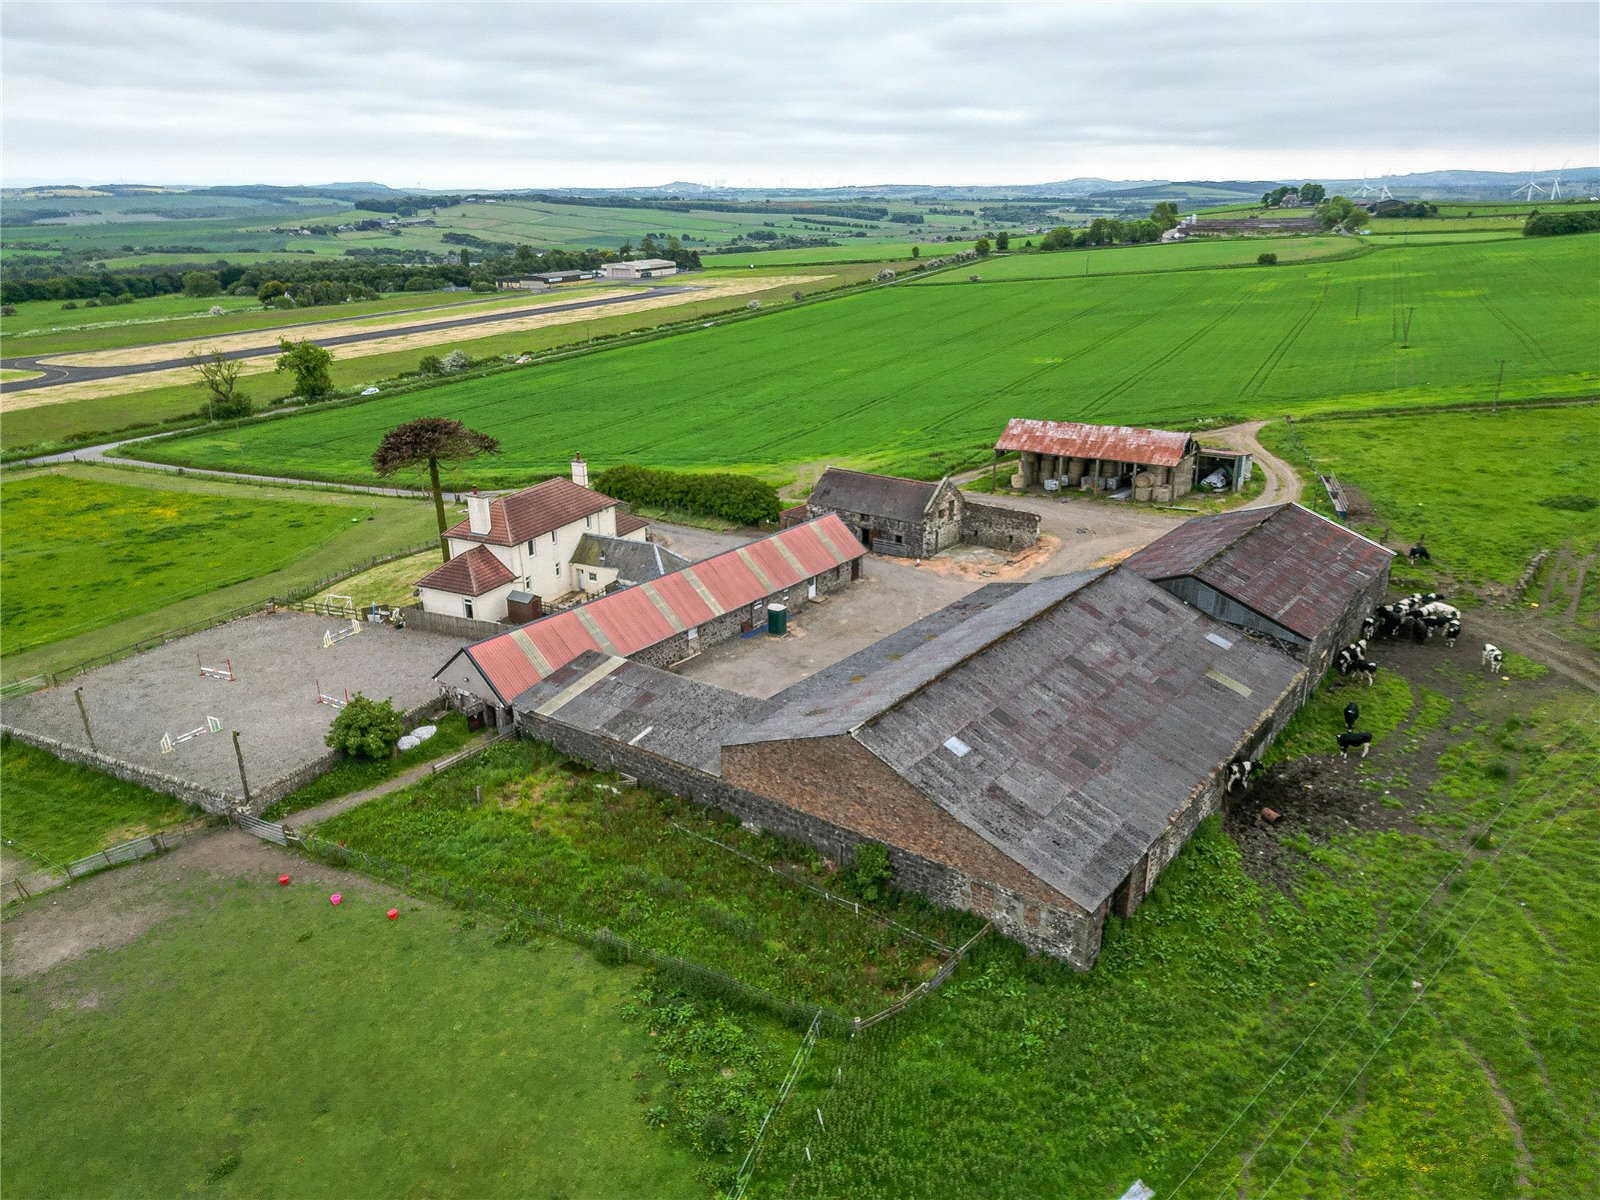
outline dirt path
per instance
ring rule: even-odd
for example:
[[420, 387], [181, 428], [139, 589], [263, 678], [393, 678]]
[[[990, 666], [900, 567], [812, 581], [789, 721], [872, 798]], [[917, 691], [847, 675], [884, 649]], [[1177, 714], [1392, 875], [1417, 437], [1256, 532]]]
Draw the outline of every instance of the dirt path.
[[[303, 829], [331, 818], [371, 800], [402, 789], [429, 775], [433, 766], [431, 762], [417, 765], [375, 787], [352, 793], [290, 815], [282, 822], [293, 829]], [[488, 744], [494, 735], [486, 733], [469, 743], [463, 750], [477, 749]]]
[[1261, 420], [1208, 431], [1204, 440], [1217, 442], [1234, 449], [1249, 451], [1260, 466], [1266, 479], [1266, 487], [1261, 495], [1244, 507], [1262, 507], [1298, 501], [1303, 493], [1303, 482], [1293, 467], [1264, 448], [1256, 436], [1269, 421]]

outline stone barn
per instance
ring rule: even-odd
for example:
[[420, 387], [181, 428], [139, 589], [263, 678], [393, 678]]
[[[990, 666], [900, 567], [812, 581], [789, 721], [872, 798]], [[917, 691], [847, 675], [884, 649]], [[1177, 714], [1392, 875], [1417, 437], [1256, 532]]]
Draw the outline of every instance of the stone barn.
[[1194, 490], [1199, 447], [1193, 436], [1179, 432], [1029, 419], [1012, 419], [994, 449], [996, 471], [1001, 453], [1018, 452], [1020, 486], [1107, 492], [1127, 491], [1135, 500], [1169, 503]]
[[468, 713], [490, 710], [497, 726], [510, 722], [513, 699], [588, 650], [668, 667], [692, 658], [707, 647], [765, 626], [769, 604], [781, 603], [794, 610], [859, 578], [865, 550], [836, 517], [828, 516], [756, 541], [466, 646], [433, 675], [448, 702]]
[[1296, 503], [1193, 518], [1128, 558], [1125, 566], [1191, 605], [1231, 625], [1270, 637], [1309, 667], [1308, 689], [1323, 677], [1338, 649], [1359, 637], [1361, 623], [1386, 597], [1393, 554], [1386, 548]]
[[1221, 807], [1229, 762], [1259, 755], [1293, 713], [1305, 668], [1270, 645], [1243, 637], [1126, 569], [1111, 568], [1024, 584], [991, 585], [762, 702], [592, 650], [533, 682], [514, 702], [519, 730], [571, 753], [848, 861], [864, 840], [888, 847], [897, 886], [981, 915], [1019, 942], [1088, 969], [1096, 959], [1107, 913], [1132, 914], [1199, 823]]
[[1006, 550], [1026, 548], [1039, 539], [1039, 515], [979, 501], [965, 494], [948, 476], [936, 483], [829, 467], [820, 477], [805, 505], [786, 512], [786, 519], [813, 519], [830, 513], [838, 516], [864, 545], [876, 553], [925, 559], [958, 544], [971, 543]]

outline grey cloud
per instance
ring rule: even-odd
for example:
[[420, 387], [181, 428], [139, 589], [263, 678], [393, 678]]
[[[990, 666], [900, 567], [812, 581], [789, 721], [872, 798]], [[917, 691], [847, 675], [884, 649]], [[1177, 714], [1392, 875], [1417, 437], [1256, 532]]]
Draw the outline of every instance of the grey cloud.
[[933, 5], [768, 4], [474, 5], [438, 4], [7, 4], [0, 10], [7, 179], [281, 182], [360, 178], [434, 186], [628, 185], [682, 178], [774, 183], [1034, 181], [1084, 174], [1174, 178], [1353, 174], [1453, 166], [1509, 169], [1600, 159], [1600, 10], [1591, 4]]

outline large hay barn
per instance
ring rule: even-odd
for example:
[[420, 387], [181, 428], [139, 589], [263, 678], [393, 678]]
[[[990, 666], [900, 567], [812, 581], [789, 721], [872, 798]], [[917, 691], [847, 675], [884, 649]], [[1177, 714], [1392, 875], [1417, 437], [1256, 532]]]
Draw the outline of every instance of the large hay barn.
[[1191, 435], [1179, 432], [1042, 420], [1012, 419], [995, 445], [994, 460], [997, 469], [1001, 454], [1015, 451], [1020, 457], [1017, 486], [1109, 492], [1127, 491], [1133, 499], [1168, 504], [1194, 489], [1199, 446]]

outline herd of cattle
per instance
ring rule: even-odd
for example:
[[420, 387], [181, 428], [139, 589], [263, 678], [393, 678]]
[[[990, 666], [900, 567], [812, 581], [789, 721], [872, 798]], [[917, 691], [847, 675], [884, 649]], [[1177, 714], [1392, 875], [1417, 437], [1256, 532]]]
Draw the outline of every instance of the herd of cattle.
[[[1461, 613], [1438, 593], [1418, 593], [1378, 607], [1362, 624], [1360, 639], [1340, 649], [1333, 663], [1342, 676], [1361, 676], [1372, 687], [1380, 665], [1367, 657], [1368, 644], [1375, 638], [1392, 640], [1408, 638], [1418, 645], [1425, 645], [1436, 632], [1442, 632], [1446, 647], [1453, 647], [1462, 633]], [[1362, 758], [1368, 756], [1374, 736], [1370, 731], [1358, 731], [1355, 727], [1360, 715], [1359, 705], [1352, 700], [1344, 710], [1345, 730], [1337, 734], [1337, 745], [1342, 758], [1358, 747]], [[1263, 772], [1263, 764], [1254, 760], [1237, 760], [1229, 765], [1225, 788], [1230, 794], [1236, 785], [1248, 788], [1252, 778]], [[1492, 643], [1484, 643], [1480, 662], [1491, 674], [1500, 672], [1505, 654]], [[1427, 555], [1420, 545], [1413, 550], [1413, 558]]]

